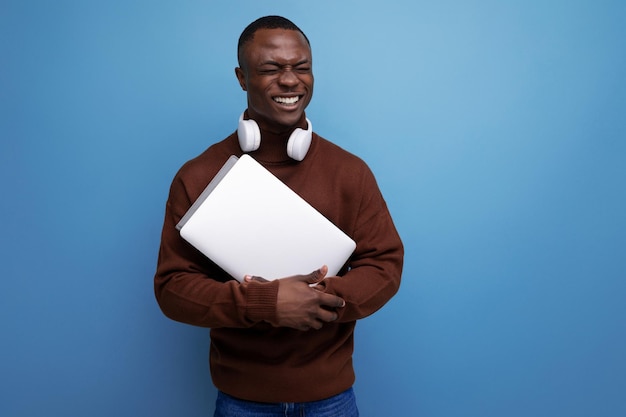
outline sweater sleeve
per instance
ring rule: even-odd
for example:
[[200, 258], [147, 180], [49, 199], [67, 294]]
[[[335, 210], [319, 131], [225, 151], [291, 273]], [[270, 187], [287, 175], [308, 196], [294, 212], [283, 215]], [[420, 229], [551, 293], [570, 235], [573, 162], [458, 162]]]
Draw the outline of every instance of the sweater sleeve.
[[263, 321], [273, 322], [275, 318], [278, 282], [259, 283], [261, 282], [241, 283], [231, 278], [202, 254], [181, 238], [175, 226], [191, 204], [191, 200], [179, 172], [172, 184], [167, 202], [156, 273], [154, 280], [156, 298], [163, 313], [171, 319], [193, 325], [215, 328], [224, 327], [236, 328], [249, 327]]
[[352, 237], [358, 243], [350, 261], [348, 273], [340, 277], [329, 277], [323, 281], [324, 291], [342, 297], [346, 302], [346, 306], [338, 311], [339, 315], [338, 322], [348, 322], [363, 318], [374, 313], [384, 305], [399, 289], [403, 264], [404, 248], [382, 195], [371, 171], [367, 168], [361, 182], [360, 195]]

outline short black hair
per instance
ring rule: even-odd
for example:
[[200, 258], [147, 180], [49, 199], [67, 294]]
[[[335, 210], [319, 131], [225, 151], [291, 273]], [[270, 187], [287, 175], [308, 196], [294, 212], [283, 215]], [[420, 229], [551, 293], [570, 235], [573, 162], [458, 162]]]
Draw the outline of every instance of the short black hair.
[[239, 65], [241, 66], [242, 49], [245, 44], [252, 41], [257, 30], [262, 29], [279, 29], [292, 30], [300, 32], [310, 47], [310, 43], [307, 37], [301, 29], [290, 20], [281, 16], [271, 15], [262, 17], [249, 24], [243, 31], [240, 36], [238, 41], [237, 54]]

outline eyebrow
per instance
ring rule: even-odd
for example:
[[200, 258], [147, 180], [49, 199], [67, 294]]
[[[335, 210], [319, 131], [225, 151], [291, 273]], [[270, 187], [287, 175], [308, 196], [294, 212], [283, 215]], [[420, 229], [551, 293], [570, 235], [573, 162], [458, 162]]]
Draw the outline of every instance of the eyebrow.
[[267, 65], [271, 65], [275, 66], [282, 67], [289, 65], [296, 67], [305, 64], [309, 64], [310, 62], [307, 58], [303, 60], [298, 62], [294, 64], [282, 64], [278, 62], [270, 60], [262, 62], [259, 66]]

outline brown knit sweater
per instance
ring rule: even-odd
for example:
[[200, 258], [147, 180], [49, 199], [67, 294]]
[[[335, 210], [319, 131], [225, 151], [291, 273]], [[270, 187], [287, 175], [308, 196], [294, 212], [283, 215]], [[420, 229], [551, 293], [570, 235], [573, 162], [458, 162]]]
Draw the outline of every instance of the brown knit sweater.
[[[303, 332], [294, 329], [273, 327], [267, 322], [274, 322], [279, 279], [266, 283], [254, 282], [244, 285], [236, 281], [182, 239], [174, 227], [230, 155], [241, 155], [236, 132], [185, 164], [174, 178], [167, 203], [155, 282], [156, 297], [164, 314], [176, 321], [211, 328], [210, 364], [213, 383], [223, 392], [242, 399], [263, 402], [298, 402], [319, 400], [338, 394], [352, 385], [355, 377], [352, 365], [353, 335], [356, 320], [368, 316], [383, 306], [398, 291], [403, 261], [403, 247], [372, 173], [363, 161], [315, 134], [308, 154], [302, 162], [293, 161], [286, 154], [286, 140], [264, 134], [260, 149], [250, 154], [357, 242], [357, 246], [347, 268], [324, 282], [324, 291], [343, 297], [347, 306], [338, 309], [339, 320], [324, 325], [322, 329]], [[254, 201], [250, 201], [250, 209], [254, 210]], [[300, 271], [305, 275], [313, 271]]]

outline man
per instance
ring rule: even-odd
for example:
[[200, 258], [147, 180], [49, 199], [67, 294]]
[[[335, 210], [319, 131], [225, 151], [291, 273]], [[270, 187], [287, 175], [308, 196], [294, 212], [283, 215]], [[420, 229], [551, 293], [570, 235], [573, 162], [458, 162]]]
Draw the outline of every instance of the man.
[[[215, 416], [270, 416], [274, 415], [341, 416], [358, 416], [352, 387], [355, 377], [352, 364], [353, 336], [356, 321], [373, 313], [385, 304], [398, 290], [403, 262], [403, 247], [372, 173], [360, 159], [310, 131], [305, 112], [313, 93], [312, 57], [309, 42], [303, 32], [289, 20], [276, 16], [268, 16], [251, 23], [241, 35], [238, 46], [239, 67], [235, 69], [236, 76], [247, 97], [248, 106], [238, 130], [184, 165], [173, 180], [167, 204], [155, 282], [156, 297], [164, 314], [175, 320], [211, 329], [210, 365], [213, 382], [219, 388]], [[352, 238], [357, 244], [353, 255], [337, 276], [326, 276], [327, 267], [300, 275], [267, 281], [261, 277], [248, 277], [240, 284], [181, 238], [175, 226], [230, 155], [241, 155], [246, 151]], [[259, 136], [250, 139], [241, 123], [255, 121]], [[294, 133], [308, 131], [295, 154], [291, 150]], [[254, 201], [250, 201], [250, 210], [254, 210]]]

